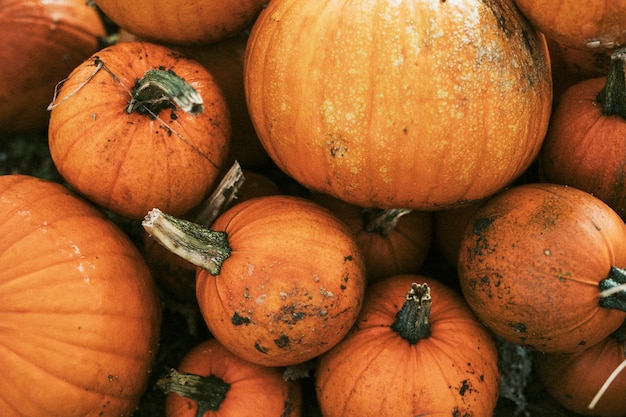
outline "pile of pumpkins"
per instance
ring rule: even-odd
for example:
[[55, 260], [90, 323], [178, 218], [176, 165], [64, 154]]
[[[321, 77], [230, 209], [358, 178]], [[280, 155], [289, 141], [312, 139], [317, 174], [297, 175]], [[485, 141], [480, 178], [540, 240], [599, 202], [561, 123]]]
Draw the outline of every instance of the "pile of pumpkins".
[[[532, 354], [533, 371], [550, 397], [571, 415], [626, 416], [626, 191], [623, 132], [626, 124], [626, 1], [448, 0], [230, 0], [226, 1], [0, 0], [0, 136], [5, 140], [28, 131], [46, 131], [52, 161], [64, 181], [60, 183], [20, 173], [0, 176], [0, 381], [0, 415], [7, 417], [132, 416], [152, 381], [162, 328], [162, 298], [169, 297], [197, 308], [210, 335], [155, 384], [167, 394], [163, 413], [167, 416], [306, 416], [301, 379], [312, 375], [316, 407], [321, 417], [438, 415], [488, 417], [496, 412], [502, 379], [498, 343], [509, 343]], [[452, 280], [425, 268], [435, 251], [453, 272]], [[145, 234], [138, 244], [113, 220], [121, 218], [140, 226]]]

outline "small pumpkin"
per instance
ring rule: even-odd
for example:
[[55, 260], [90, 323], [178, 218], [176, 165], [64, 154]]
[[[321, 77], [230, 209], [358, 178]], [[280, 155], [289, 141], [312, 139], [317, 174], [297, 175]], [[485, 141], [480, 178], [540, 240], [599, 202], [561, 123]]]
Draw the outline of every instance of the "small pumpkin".
[[386, 278], [368, 287], [363, 307], [353, 331], [337, 345], [319, 358], [315, 374], [317, 398], [324, 417], [360, 416], [393, 417], [412, 417], [420, 415], [474, 416], [492, 416], [498, 397], [499, 381], [498, 356], [495, 344], [489, 332], [476, 318], [463, 299], [455, 292], [434, 279], [418, 275], [406, 274]]
[[259, 139], [276, 165], [303, 186], [362, 207], [434, 210], [463, 204], [493, 194], [522, 174], [538, 153], [548, 125], [552, 101], [552, 83], [545, 39], [524, 19], [511, 0], [478, 0], [442, 1], [388, 0], [328, 1], [272, 0], [255, 21], [248, 41], [244, 71], [247, 103]]
[[209, 229], [170, 216], [158, 210], [152, 210], [143, 222], [145, 230], [167, 248], [199, 266], [196, 277], [196, 294], [200, 309], [211, 333], [227, 348], [247, 361], [267, 366], [287, 366], [303, 363], [325, 352], [341, 340], [353, 325], [360, 310], [365, 287], [365, 264], [359, 247], [347, 226], [328, 210], [304, 198], [282, 195], [274, 195], [254, 198], [233, 206], [218, 217]]
[[154, 206], [176, 215], [182, 215], [201, 202], [216, 182], [227, 154], [231, 130], [228, 110], [223, 94], [211, 74], [201, 65], [166, 47], [146, 42], [122, 42], [99, 51], [76, 68], [62, 85], [52, 105], [48, 133], [50, 153], [59, 172], [72, 187], [95, 203], [115, 213], [133, 219], [141, 219]]
[[106, 36], [103, 23], [95, 9], [86, 5], [85, 0], [46, 1], [42, 0], [0, 0], [0, 62], [4, 63], [0, 67], [0, 134], [11, 135], [28, 131], [43, 130], [47, 127], [49, 116], [46, 108], [53, 95], [55, 85], [78, 65], [99, 49], [99, 38]]
[[179, 45], [208, 43], [212, 43], [234, 36], [248, 27], [254, 20], [262, 9], [267, 0], [246, 0], [192, 1], [194, 2], [138, 0], [131, 2], [123, 0], [95, 0], [96, 5], [117, 25], [140, 38], [158, 43]]
[[623, 179], [626, 162], [626, 144], [623, 139], [626, 132], [626, 48], [621, 48], [613, 52], [608, 76], [598, 77], [582, 81], [570, 87], [562, 96], [553, 113], [553, 117], [540, 154], [541, 168], [546, 181], [573, 186], [593, 194], [605, 202], [624, 218], [626, 218], [626, 184]]
[[364, 256], [369, 284], [388, 276], [403, 273], [417, 273], [424, 264], [430, 249], [432, 238], [432, 216], [431, 212], [402, 209], [392, 209], [362, 208], [324, 194], [313, 194], [312, 200], [330, 210], [340, 219], [345, 222], [355, 235]]
[[626, 264], [626, 226], [617, 213], [599, 199], [581, 190], [556, 184], [541, 183], [522, 185], [508, 189], [481, 205], [470, 221], [460, 245], [457, 270], [462, 291], [468, 303], [482, 321], [495, 333], [510, 342], [543, 352], [573, 352], [585, 349], [599, 342], [619, 327], [626, 317], [623, 290], [611, 295], [624, 281], [624, 268]]
[[161, 312], [153, 281], [141, 255], [125, 234], [105, 217], [101, 212], [72, 193], [62, 185], [23, 175], [0, 175], [0, 278], [0, 357], [1, 375], [0, 414], [4, 417], [41, 416], [58, 417], [110, 417], [131, 416], [147, 386], [158, 346]]
[[626, 363], [626, 326], [622, 325], [618, 330], [600, 342], [580, 352], [570, 353], [535, 354], [534, 361], [537, 376], [551, 397], [564, 407], [578, 414], [608, 417], [621, 417], [626, 416], [626, 398], [624, 394], [626, 387], [626, 373], [622, 370]]
[[166, 393], [165, 413], [167, 417], [235, 416], [240, 417], [299, 417], [302, 413], [302, 390], [298, 381], [284, 379], [282, 369], [262, 366], [248, 362], [233, 354], [215, 339], [210, 339], [199, 344], [189, 351], [182, 360], [177, 369], [173, 369], [157, 381], [157, 386]]
[[533, 26], [550, 38], [566, 46], [581, 50], [588, 49], [595, 49], [612, 48], [626, 44], [626, 0], [592, 0], [584, 2], [577, 0], [557, 0], [548, 2], [540, 0], [515, 0], [516, 5]]

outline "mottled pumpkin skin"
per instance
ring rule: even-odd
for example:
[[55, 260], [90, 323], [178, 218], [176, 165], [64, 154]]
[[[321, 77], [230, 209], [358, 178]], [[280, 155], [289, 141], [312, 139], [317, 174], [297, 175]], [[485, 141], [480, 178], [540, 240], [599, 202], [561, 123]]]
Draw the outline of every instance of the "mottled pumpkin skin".
[[557, 0], [553, 1], [531, 0], [514, 0], [521, 11], [535, 27], [547, 36], [567, 46], [582, 50], [590, 48], [595, 49], [612, 48], [626, 43], [626, 0], [592, 0], [583, 2], [578, 0]]
[[200, 309], [211, 333], [232, 352], [251, 362], [269, 366], [285, 366], [304, 362], [326, 351], [341, 340], [355, 321], [361, 308], [365, 285], [365, 269], [361, 252], [350, 230], [327, 210], [305, 199], [287, 196], [269, 196], [252, 199], [233, 206], [216, 220], [210, 229], [227, 232], [232, 254], [223, 264], [219, 275], [213, 276], [203, 269], [198, 272], [196, 290]]
[[143, 0], [96, 0], [96, 3], [111, 20], [124, 29], [140, 38], [166, 44], [180, 44], [184, 45], [216, 42], [233, 36], [243, 30], [254, 21], [267, 0], [185, 0], [165, 1]]
[[612, 337], [608, 337], [590, 348], [580, 352], [569, 353], [537, 354], [533, 357], [537, 376], [548, 392], [558, 403], [577, 414], [608, 417], [622, 417], [626, 415], [626, 398], [624, 394], [626, 387], [626, 374], [622, 371], [605, 392], [594, 408], [590, 410], [588, 406], [612, 372], [626, 359], [626, 344]]
[[593, 194], [613, 208], [622, 218], [626, 218], [626, 182], [624, 176], [626, 165], [626, 143], [623, 139], [626, 134], [626, 121], [618, 116], [606, 116], [602, 114], [602, 105], [596, 101], [596, 97], [606, 83], [606, 76], [583, 81], [571, 87], [562, 95], [556, 108], [540, 155], [542, 171], [547, 181], [573, 186]]
[[249, 111], [261, 142], [279, 167], [303, 185], [363, 207], [430, 209], [454, 206], [490, 195], [520, 175], [537, 155], [546, 130], [551, 109], [552, 86], [545, 39], [531, 28], [510, 0], [392, 1], [359, 0], [350, 2], [273, 0], [255, 22], [248, 44], [244, 74]]
[[46, 108], [52, 99], [56, 84], [63, 79], [78, 65], [99, 49], [98, 38], [105, 36], [105, 28], [96, 10], [86, 5], [85, 0], [58, 0], [54, 1], [34, 0], [0, 0], [0, 93], [0, 134], [12, 134], [29, 131], [44, 130], [47, 126], [49, 114]]
[[[457, 293], [433, 279], [411, 274], [389, 277], [368, 287], [362, 311], [352, 332], [339, 344], [319, 358], [316, 373], [316, 390], [323, 417], [359, 416], [369, 417], [460, 416], [484, 417], [493, 415], [498, 395], [499, 376], [497, 351], [492, 337]], [[430, 318], [431, 336], [411, 345], [390, 327], [404, 301], [412, 282], [426, 283], [431, 287], [432, 307]]]
[[[248, 417], [300, 417], [302, 413], [302, 390], [299, 382], [295, 380], [287, 380], [283, 378], [284, 371], [280, 368], [268, 367], [251, 363], [240, 358], [229, 351], [215, 339], [211, 339], [199, 344], [187, 353], [176, 369], [181, 372], [204, 376], [212, 375], [219, 378], [231, 386], [218, 410], [208, 414], [215, 417], [225, 416]], [[165, 411], [167, 417], [196, 417], [197, 404], [191, 399], [171, 393], [166, 398]]]
[[127, 237], [95, 208], [73, 194], [63, 186], [31, 177], [14, 175], [0, 177], [0, 299], [0, 364], [2, 371], [0, 378], [0, 414], [4, 417], [131, 417], [148, 383], [152, 364], [157, 352], [160, 324], [160, 308], [151, 276], [140, 254]]
[[608, 276], [611, 266], [622, 267], [626, 266], [626, 227], [620, 217], [602, 201], [579, 189], [552, 184], [528, 184], [509, 189], [481, 206], [470, 221], [459, 250], [458, 272], [462, 291], [468, 303], [484, 323], [505, 340], [544, 352], [572, 352], [582, 350], [600, 341], [619, 327], [626, 317], [625, 312], [599, 307], [600, 293], [599, 282]]
[[[227, 105], [222, 92], [210, 73], [201, 65], [168, 48], [147, 42], [123, 42], [99, 51], [75, 69], [61, 87], [50, 116], [48, 135], [51, 156], [57, 168], [66, 181], [79, 192], [97, 204], [128, 218], [142, 219], [148, 211], [155, 207], [176, 216], [182, 215], [201, 202], [216, 181], [227, 154], [230, 137], [230, 120]], [[205, 109], [195, 116], [178, 108], [162, 110], [156, 118], [136, 112], [127, 113], [131, 90], [148, 69], [170, 69], [193, 86], [203, 99]], [[96, 71], [99, 61], [107, 67]]]

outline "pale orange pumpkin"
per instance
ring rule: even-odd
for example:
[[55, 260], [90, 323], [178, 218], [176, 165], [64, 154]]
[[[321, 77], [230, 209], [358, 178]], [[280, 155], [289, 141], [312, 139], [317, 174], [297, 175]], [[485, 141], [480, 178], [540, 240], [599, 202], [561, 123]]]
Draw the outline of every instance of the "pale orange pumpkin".
[[494, 193], [520, 176], [537, 155], [546, 131], [551, 110], [552, 86], [545, 38], [532, 28], [510, 0], [463, 0], [459, 1], [401, 0], [316, 1], [272, 0], [256, 21], [250, 34], [244, 70], [246, 93], [250, 115], [262, 143], [277, 166], [304, 186], [362, 207], [434, 209], [459, 205]]

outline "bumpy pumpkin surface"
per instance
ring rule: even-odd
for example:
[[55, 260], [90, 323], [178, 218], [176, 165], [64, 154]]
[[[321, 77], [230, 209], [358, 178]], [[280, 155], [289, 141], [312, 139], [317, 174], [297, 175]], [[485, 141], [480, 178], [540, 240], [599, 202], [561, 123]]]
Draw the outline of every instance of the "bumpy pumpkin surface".
[[261, 141], [276, 164], [301, 184], [362, 207], [435, 209], [480, 199], [502, 188], [525, 170], [537, 154], [546, 130], [551, 109], [552, 87], [545, 40], [525, 20], [510, 0], [391, 1], [387, 0], [330, 1], [272, 0], [256, 21], [250, 35], [244, 69], [246, 92], [250, 114]]
[[132, 415], [147, 384], [157, 347], [160, 324], [160, 311], [151, 276], [139, 253], [125, 235], [92, 206], [72, 194], [64, 186], [25, 176], [2, 176], [0, 180], [0, 304], [0, 386], [0, 415], [7, 417], [117, 417]]
[[[174, 215], [182, 215], [200, 202], [214, 184], [227, 153], [230, 136], [230, 120], [227, 106], [222, 92], [212, 76], [203, 66], [168, 48], [147, 42], [122, 42], [99, 51], [76, 68], [62, 85], [52, 106], [48, 133], [51, 156], [61, 175], [79, 192], [99, 205], [128, 218], [141, 219], [151, 208], [158, 207]], [[200, 101], [192, 101], [189, 110], [173, 101], [181, 92], [177, 87], [172, 94], [151, 93], [156, 82], [142, 84], [147, 71], [173, 72], [177, 78], [194, 89]], [[152, 98], [138, 100], [134, 97], [144, 91]]]
[[458, 271], [461, 288], [468, 303], [482, 321], [497, 334], [510, 342], [545, 352], [571, 352], [583, 350], [599, 342], [619, 327], [626, 317], [623, 302], [619, 302], [619, 291], [615, 305], [604, 291], [624, 281], [616, 269], [626, 267], [626, 227], [623, 221], [610, 207], [594, 196], [575, 188], [552, 184], [528, 184], [509, 189], [483, 204], [473, 215], [462, 239], [459, 250]]
[[12, 134], [33, 130], [42, 130], [46, 128], [49, 116], [46, 107], [52, 98], [55, 85], [98, 49], [98, 37], [105, 37], [105, 28], [96, 10], [86, 5], [85, 0], [59, 0], [55, 1], [35, 0], [0, 0], [0, 62], [4, 63], [0, 67], [0, 134]]
[[[497, 352], [493, 339], [459, 295], [434, 279], [418, 275], [408, 274], [389, 277], [368, 287], [362, 311], [352, 332], [331, 350], [320, 357], [316, 371], [316, 390], [323, 417], [361, 416], [368, 417], [463, 416], [484, 417], [493, 415], [498, 395], [499, 377]], [[426, 323], [405, 322], [406, 328], [428, 328], [428, 332], [410, 341], [394, 328], [400, 318], [400, 312], [409, 300], [407, 294], [413, 283], [428, 284], [431, 306], [422, 305], [423, 312], [429, 309]]]

